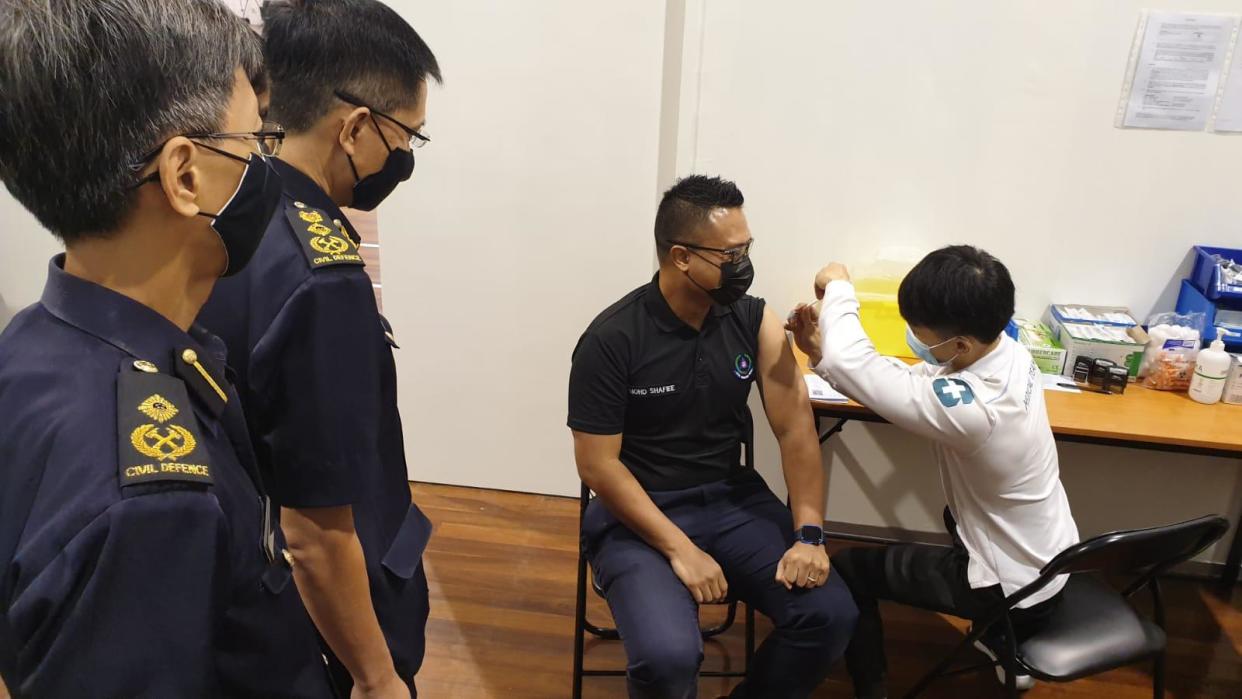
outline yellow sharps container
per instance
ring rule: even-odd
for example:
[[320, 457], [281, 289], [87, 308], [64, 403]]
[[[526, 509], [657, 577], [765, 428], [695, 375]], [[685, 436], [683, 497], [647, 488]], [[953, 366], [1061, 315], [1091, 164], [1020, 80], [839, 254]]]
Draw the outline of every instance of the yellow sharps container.
[[854, 284], [860, 303], [860, 319], [864, 329], [882, 355], [912, 358], [913, 354], [906, 343], [906, 325], [899, 312], [898, 299], [898, 289], [901, 281], [901, 277], [879, 276], [856, 278]]

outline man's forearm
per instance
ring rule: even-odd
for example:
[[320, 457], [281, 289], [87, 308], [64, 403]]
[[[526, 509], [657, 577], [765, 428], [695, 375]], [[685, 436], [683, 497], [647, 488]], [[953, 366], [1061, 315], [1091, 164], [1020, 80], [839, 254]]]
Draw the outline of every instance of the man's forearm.
[[595, 493], [613, 515], [650, 545], [668, 558], [680, 548], [692, 542], [654, 503], [646, 492], [625, 466], [617, 459], [593, 467], [581, 474], [584, 481]]
[[299, 592], [310, 615], [323, 638], [360, 688], [367, 689], [391, 680], [395, 675], [394, 664], [373, 607], [364, 555], [353, 525], [351, 507], [298, 509], [282, 509], [282, 524], [294, 561], [293, 573]]
[[778, 438], [784, 473], [795, 527], [811, 524], [821, 527], [824, 519], [826, 492], [826, 481], [820, 459], [819, 445], [813, 431], [797, 430]]

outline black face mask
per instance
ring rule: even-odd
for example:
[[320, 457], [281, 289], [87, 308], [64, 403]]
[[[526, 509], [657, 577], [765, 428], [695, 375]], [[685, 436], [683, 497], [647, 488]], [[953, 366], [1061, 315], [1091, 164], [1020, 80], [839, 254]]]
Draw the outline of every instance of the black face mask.
[[753, 283], [754, 271], [751, 259], [747, 256], [736, 262], [729, 262], [718, 265], [695, 251], [690, 251], [721, 270], [720, 286], [714, 289], [707, 289], [694, 280], [687, 269], [685, 273], [692, 282], [706, 293], [717, 304], [724, 306], [730, 305], [743, 297]]
[[254, 154], [247, 160], [228, 152], [199, 143], [199, 146], [246, 164], [245, 169], [233, 194], [218, 213], [212, 214], [202, 212], [198, 214], [212, 219], [211, 226], [220, 238], [226, 250], [226, 267], [221, 276], [226, 277], [236, 274], [246, 266], [257, 249], [275, 212], [281, 201], [283, 186], [281, 178], [267, 158]]
[[371, 211], [390, 195], [400, 183], [409, 179], [414, 169], [415, 161], [412, 151], [391, 148], [373, 115], [372, 122], [389, 152], [381, 169], [377, 172], [361, 178], [351, 156], [347, 156], [356, 181], [353, 190], [352, 208], [364, 211]]

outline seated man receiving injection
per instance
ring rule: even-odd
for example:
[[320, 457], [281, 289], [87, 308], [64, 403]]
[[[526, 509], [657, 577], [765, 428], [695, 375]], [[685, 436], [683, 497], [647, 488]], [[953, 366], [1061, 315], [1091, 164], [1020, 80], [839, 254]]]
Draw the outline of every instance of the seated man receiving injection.
[[[579, 475], [596, 494], [581, 523], [584, 548], [612, 611], [628, 657], [627, 684], [630, 699], [694, 699], [704, 654], [697, 605], [738, 598], [772, 619], [774, 629], [756, 651], [745, 681], [732, 690], [731, 699], [808, 699], [850, 642], [857, 612], [845, 586], [831, 571], [822, 540], [825, 484], [807, 392], [778, 317], [758, 298], [747, 294], [754, 276], [750, 255], [753, 240], [743, 207], [743, 194], [732, 181], [692, 174], [665, 192], [655, 217], [654, 236], [660, 264], [657, 275], [605, 310], [587, 328], [574, 352], [569, 384], [569, 418]], [[757, 383], [777, 442], [792, 509], [781, 503], [750, 463], [741, 464], [741, 443], [751, 438], [747, 400]]]
[[[1014, 311], [1014, 286], [1007, 268], [990, 254], [970, 246], [953, 246], [929, 254], [906, 276], [899, 289], [899, 309], [908, 326], [908, 345], [923, 362], [909, 367], [879, 355], [860, 323], [858, 301], [846, 267], [833, 262], [818, 273], [814, 288], [822, 308], [800, 305], [786, 324], [817, 374], [894, 425], [931, 440], [934, 463], [939, 468], [947, 503], [944, 518], [954, 546], [903, 545], [849, 548], [832, 557], [832, 567], [848, 585], [860, 609], [860, 619], [845, 658], [859, 699], [885, 698], [886, 666], [877, 600], [884, 599], [975, 620], [1005, 596], [1033, 581], [1047, 562], [1079, 538], [1059, 474], [1058, 455], [1046, 412], [1039, 374], [1028, 351], [1003, 332]], [[1064, 577], [1019, 604], [1012, 617], [1018, 642], [1039, 630], [1061, 599]], [[977, 647], [995, 661], [1002, 637], [990, 634]], [[1018, 688], [1030, 688], [1031, 677], [1017, 676]]]

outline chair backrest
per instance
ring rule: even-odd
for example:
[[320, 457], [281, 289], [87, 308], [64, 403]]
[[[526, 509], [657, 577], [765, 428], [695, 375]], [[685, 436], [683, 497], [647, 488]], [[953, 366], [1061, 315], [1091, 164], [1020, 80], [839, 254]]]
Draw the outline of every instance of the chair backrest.
[[[1226, 518], [1210, 515], [1172, 525], [1102, 534], [1065, 549], [1044, 566], [1038, 578], [1007, 597], [997, 608], [1004, 610], [1015, 606], [1048, 585], [1057, 577], [1064, 574], [1093, 573], [1132, 576], [1133, 580], [1122, 594], [1127, 596], [1151, 582], [1154, 595], [1158, 595], [1158, 586], [1153, 583], [1163, 573], [1174, 566], [1188, 560], [1221, 538], [1229, 528]], [[1157, 609], [1157, 617], [1162, 618], [1164, 611]]]
[[1041, 572], [1041, 578], [1071, 573], [1097, 572], [1107, 574], [1135, 574], [1145, 577], [1159, 574], [1172, 567], [1188, 560], [1221, 538], [1229, 528], [1229, 522], [1221, 516], [1210, 515], [1171, 525], [1103, 534], [1069, 547], [1046, 565]]

